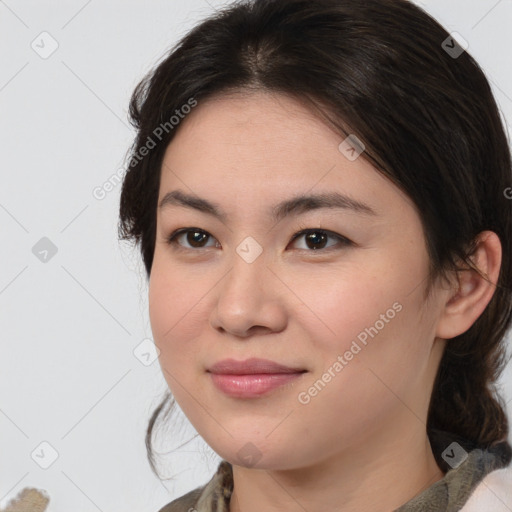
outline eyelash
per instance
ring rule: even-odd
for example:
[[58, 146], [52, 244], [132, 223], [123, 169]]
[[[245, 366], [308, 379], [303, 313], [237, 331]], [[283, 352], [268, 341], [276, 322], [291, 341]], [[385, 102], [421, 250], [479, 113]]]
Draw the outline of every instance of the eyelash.
[[[188, 232], [198, 232], [211, 237], [212, 235], [206, 231], [199, 228], [190, 227], [188, 228], [183, 228], [176, 230], [170, 235], [167, 237], [166, 242], [176, 250], [192, 251], [196, 252], [201, 249], [209, 249], [213, 247], [206, 247], [192, 248], [181, 246], [177, 241], [177, 237]], [[341, 246], [344, 247], [353, 245], [353, 242], [347, 238], [331, 231], [318, 228], [311, 228], [305, 229], [301, 226], [301, 231], [294, 234], [290, 242], [291, 244], [293, 242], [301, 236], [313, 233], [320, 233], [326, 235], [331, 238], [336, 238]], [[330, 252], [330, 250], [336, 250], [336, 245], [325, 248], [315, 249], [298, 249], [298, 250], [311, 253], [326, 252]]]

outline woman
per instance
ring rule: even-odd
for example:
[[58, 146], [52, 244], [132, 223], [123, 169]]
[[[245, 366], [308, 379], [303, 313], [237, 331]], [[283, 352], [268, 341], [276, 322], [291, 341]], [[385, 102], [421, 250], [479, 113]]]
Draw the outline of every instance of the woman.
[[149, 313], [161, 367], [170, 390], [151, 418], [146, 439], [152, 468], [151, 435], [157, 417], [173, 408], [174, 398], [200, 435], [223, 460], [211, 481], [165, 506], [162, 511], [230, 512], [321, 510], [389, 512], [466, 510], [493, 479], [507, 482], [511, 454], [505, 406], [494, 385], [505, 363], [504, 341], [511, 319], [512, 205], [505, 192], [511, 183], [511, 157], [500, 115], [485, 76], [463, 46], [420, 8], [405, 0], [247, 0], [228, 6], [194, 28], [136, 88], [129, 108], [137, 133], [123, 185], [120, 209], [120, 237], [139, 242], [149, 282]]

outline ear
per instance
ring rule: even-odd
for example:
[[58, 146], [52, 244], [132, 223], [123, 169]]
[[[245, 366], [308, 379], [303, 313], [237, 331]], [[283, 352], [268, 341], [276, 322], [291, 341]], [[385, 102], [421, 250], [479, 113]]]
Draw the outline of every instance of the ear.
[[484, 311], [493, 296], [500, 271], [502, 256], [502, 247], [498, 236], [493, 231], [483, 231], [476, 237], [477, 245], [471, 258], [476, 267], [488, 278], [489, 282], [472, 269], [457, 271], [457, 283], [449, 291], [437, 325], [436, 336], [443, 339], [450, 339], [467, 331]]

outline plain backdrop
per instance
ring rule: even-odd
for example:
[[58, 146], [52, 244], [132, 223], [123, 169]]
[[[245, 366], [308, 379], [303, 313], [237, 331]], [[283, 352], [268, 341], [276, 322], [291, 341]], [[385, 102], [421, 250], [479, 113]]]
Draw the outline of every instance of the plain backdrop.
[[[0, 137], [2, 150], [0, 200], [0, 319], [1, 345], [0, 370], [0, 508], [23, 487], [32, 486], [47, 490], [51, 498], [49, 512], [153, 511], [210, 479], [220, 459], [199, 437], [162, 459], [161, 470], [172, 479], [161, 483], [152, 473], [146, 458], [144, 436], [149, 417], [167, 387], [154, 356], [147, 310], [147, 288], [139, 253], [117, 242], [117, 217], [120, 186], [104, 186], [121, 169], [134, 133], [127, 120], [128, 101], [134, 86], [162, 55], [199, 20], [224, 4], [216, 0], [121, 1], [77, 0], [0, 0]], [[512, 72], [510, 67], [512, 7], [511, 0], [430, 0], [419, 3], [449, 30], [460, 33], [469, 44], [468, 50], [484, 68], [508, 125], [512, 124]], [[164, 430], [157, 448], [170, 452], [196, 433], [181, 412], [176, 428]], [[501, 381], [506, 400], [512, 400], [512, 373], [509, 366]]]

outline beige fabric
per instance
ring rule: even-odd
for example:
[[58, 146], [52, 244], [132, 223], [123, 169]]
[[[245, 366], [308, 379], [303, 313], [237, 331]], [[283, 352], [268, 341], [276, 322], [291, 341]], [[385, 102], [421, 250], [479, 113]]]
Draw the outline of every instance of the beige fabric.
[[480, 512], [484, 511], [501, 512], [512, 512], [512, 467], [508, 467], [494, 471], [487, 475], [473, 493], [461, 512]]
[[0, 512], [44, 512], [47, 508], [49, 501], [49, 499], [44, 492], [34, 488], [24, 488], [15, 498], [9, 501], [6, 509], [0, 509]]

